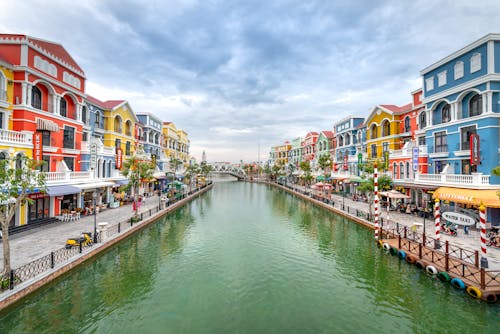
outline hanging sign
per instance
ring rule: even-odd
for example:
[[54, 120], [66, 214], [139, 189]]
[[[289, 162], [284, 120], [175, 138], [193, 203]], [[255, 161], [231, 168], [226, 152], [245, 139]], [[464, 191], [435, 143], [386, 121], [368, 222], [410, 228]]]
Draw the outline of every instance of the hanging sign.
[[451, 223], [458, 224], [456, 225], [470, 226], [474, 225], [476, 223], [474, 218], [467, 215], [455, 212], [442, 212], [441, 215], [442, 218]]
[[95, 170], [97, 166], [97, 144], [93, 143], [90, 146], [90, 169], [91, 169]]
[[347, 151], [344, 155], [343, 162], [343, 170], [348, 170], [348, 158]]
[[117, 148], [116, 151], [116, 159], [115, 168], [117, 169], [121, 169], [122, 167], [122, 150], [121, 148]]
[[480, 138], [478, 134], [471, 134], [470, 137], [470, 163], [473, 165], [478, 165], [480, 162]]
[[35, 132], [33, 135], [33, 159], [37, 161], [41, 161], [42, 159], [43, 152], [42, 141], [42, 133], [38, 132]]
[[414, 147], [412, 150], [412, 156], [413, 170], [416, 171], [418, 170], [419, 151], [419, 149], [418, 147]]

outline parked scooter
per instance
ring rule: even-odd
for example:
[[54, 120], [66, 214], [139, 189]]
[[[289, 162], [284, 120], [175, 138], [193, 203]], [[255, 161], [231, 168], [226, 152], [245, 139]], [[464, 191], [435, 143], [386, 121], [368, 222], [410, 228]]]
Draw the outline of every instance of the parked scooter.
[[455, 224], [443, 224], [442, 223], [441, 228], [442, 233], [453, 236], [457, 236], [457, 232], [458, 226]]
[[499, 228], [497, 227], [492, 227], [491, 231], [489, 231], [486, 235], [486, 246], [491, 246], [495, 247], [500, 248], [500, 239]]
[[81, 236], [80, 237], [67, 239], [65, 246], [66, 249], [69, 249], [75, 246], [92, 246], [93, 242], [92, 237], [92, 233], [90, 232], [82, 232]]

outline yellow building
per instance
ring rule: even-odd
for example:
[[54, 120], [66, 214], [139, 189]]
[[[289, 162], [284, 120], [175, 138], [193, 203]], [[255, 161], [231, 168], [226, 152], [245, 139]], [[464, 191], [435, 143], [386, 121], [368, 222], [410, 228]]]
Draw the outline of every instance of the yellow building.
[[105, 109], [104, 114], [105, 117], [104, 146], [113, 147], [116, 149], [121, 147], [123, 155], [123, 160], [131, 157], [137, 149], [137, 134], [136, 125], [138, 121], [137, 117], [127, 101], [119, 100], [121, 101], [108, 101], [104, 102]]
[[387, 161], [388, 165], [389, 156], [389, 152], [401, 148], [401, 137], [399, 133], [400, 113], [407, 109], [406, 106], [400, 107], [393, 105], [376, 105], [372, 110], [370, 114], [365, 120], [366, 128], [367, 159], [371, 161], [376, 160]]
[[176, 128], [175, 124], [171, 122], [163, 122], [162, 130], [163, 138], [163, 149], [165, 154], [169, 160], [177, 159], [183, 162], [184, 166], [187, 166], [189, 163], [189, 148], [190, 142], [188, 138], [188, 134], [186, 131]]
[[282, 145], [280, 145], [275, 147], [276, 157], [275, 164], [281, 166], [285, 166], [288, 164], [289, 154], [290, 149], [291, 151], [291, 146], [289, 142], [287, 141]]

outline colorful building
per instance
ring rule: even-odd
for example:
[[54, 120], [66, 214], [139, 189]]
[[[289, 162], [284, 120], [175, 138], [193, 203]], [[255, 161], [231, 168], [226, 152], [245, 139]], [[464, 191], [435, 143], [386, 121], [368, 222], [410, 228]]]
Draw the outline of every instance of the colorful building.
[[333, 124], [334, 126], [336, 143], [336, 147], [333, 154], [334, 171], [333, 175], [335, 179], [345, 179], [346, 181], [350, 178], [359, 175], [359, 160], [357, 152], [357, 146], [362, 142], [363, 136], [363, 132], [360, 128], [364, 121], [364, 118], [353, 116], [349, 116]]
[[[328, 156], [331, 163], [333, 163], [333, 156], [335, 148], [335, 138], [333, 132], [326, 130], [322, 130], [319, 134], [315, 147], [316, 152], [315, 153], [314, 163], [317, 172], [324, 173], [320, 169], [319, 163], [318, 162], [320, 157], [324, 155]], [[330, 173], [332, 168], [329, 168]]]
[[314, 169], [315, 167], [314, 162], [316, 149], [315, 148], [317, 140], [319, 136], [320, 135], [316, 132], [311, 132], [307, 133], [301, 145], [302, 145], [302, 161], [309, 161], [311, 164], [311, 168]]

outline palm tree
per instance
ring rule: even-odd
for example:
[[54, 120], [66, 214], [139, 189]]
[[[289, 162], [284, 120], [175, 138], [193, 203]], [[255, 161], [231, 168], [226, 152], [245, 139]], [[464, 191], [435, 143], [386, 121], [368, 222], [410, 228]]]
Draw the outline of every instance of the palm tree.
[[138, 200], [139, 188], [142, 182], [149, 182], [153, 179], [153, 175], [155, 167], [152, 162], [143, 160], [134, 155], [130, 158], [125, 161], [122, 169], [121, 174], [129, 179], [129, 183], [122, 188], [127, 191], [132, 190], [134, 194], [134, 204], [135, 214], [134, 219], [137, 219], [138, 215]]

